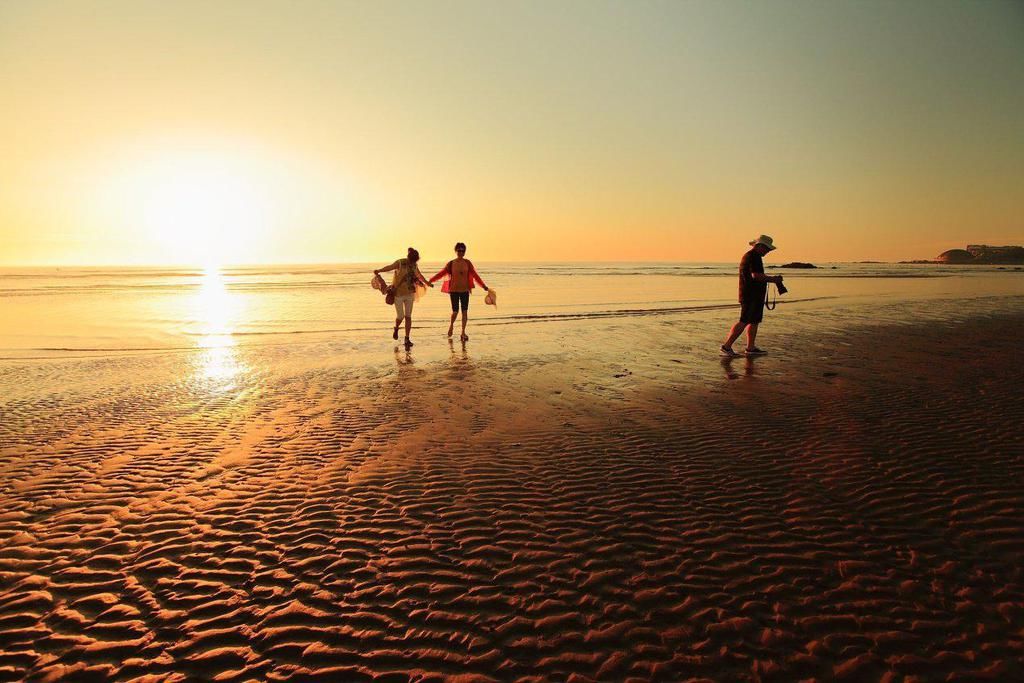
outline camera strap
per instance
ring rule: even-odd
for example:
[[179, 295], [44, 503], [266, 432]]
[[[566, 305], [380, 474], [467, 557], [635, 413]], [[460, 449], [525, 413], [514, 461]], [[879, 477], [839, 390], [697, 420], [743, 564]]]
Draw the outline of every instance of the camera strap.
[[772, 298], [770, 303], [769, 300], [769, 290], [772, 288], [770, 287], [766, 287], [765, 294], [765, 300], [764, 304], [766, 309], [771, 311], [775, 310], [777, 303], [777, 296]]

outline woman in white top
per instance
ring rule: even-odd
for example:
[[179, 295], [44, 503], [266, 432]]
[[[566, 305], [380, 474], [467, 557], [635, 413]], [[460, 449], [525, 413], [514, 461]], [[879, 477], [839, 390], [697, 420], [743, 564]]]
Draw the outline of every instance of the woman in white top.
[[414, 345], [410, 339], [412, 309], [418, 293], [416, 288], [434, 285], [429, 283], [419, 270], [417, 263], [420, 257], [418, 251], [410, 247], [406, 258], [400, 259], [388, 266], [374, 271], [375, 275], [382, 272], [395, 271], [392, 282], [396, 315], [393, 337], [397, 341], [399, 328], [404, 318], [405, 326], [405, 347]]

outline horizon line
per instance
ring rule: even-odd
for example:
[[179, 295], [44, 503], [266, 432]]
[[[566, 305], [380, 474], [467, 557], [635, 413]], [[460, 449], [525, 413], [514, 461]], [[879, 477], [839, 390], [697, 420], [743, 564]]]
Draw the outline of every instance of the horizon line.
[[[0, 264], [0, 269], [15, 268], [148, 268], [207, 270], [211, 268], [222, 269], [265, 267], [269, 266], [284, 267], [303, 267], [361, 265], [372, 265], [383, 261], [365, 261], [253, 262], [226, 263], [213, 266], [207, 264], [189, 263], [121, 263], [113, 262], [91, 263], [40, 263]], [[481, 262], [515, 264], [616, 264], [730, 264], [734, 261], [708, 260], [649, 260], [645, 259], [633, 260], [610, 259], [552, 260], [489, 260], [481, 259]], [[862, 263], [895, 264], [912, 262], [907, 260], [865, 259], [855, 260], [822, 260], [814, 262], [823, 264]], [[914, 259], [916, 263], [939, 263], [933, 260]], [[429, 259], [420, 258], [425, 262], [433, 262]]]

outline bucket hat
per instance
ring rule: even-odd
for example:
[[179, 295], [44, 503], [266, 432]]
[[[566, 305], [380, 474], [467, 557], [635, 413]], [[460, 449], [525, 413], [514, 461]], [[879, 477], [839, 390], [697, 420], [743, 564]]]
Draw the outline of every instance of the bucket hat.
[[763, 245], [768, 248], [769, 252], [778, 248], [774, 246], [772, 237], [761, 234], [758, 238], [748, 243], [752, 246], [759, 244]]

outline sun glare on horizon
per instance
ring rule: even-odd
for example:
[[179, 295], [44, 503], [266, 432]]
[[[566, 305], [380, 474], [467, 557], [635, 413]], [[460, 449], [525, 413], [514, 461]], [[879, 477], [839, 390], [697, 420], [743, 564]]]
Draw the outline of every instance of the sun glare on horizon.
[[137, 191], [142, 204], [142, 229], [149, 239], [187, 257], [189, 261], [210, 270], [229, 262], [241, 245], [264, 239], [272, 224], [276, 207], [273, 188], [268, 179], [259, 176], [257, 171], [236, 160], [216, 155], [171, 155], [154, 160], [139, 177]]
[[104, 215], [127, 228], [139, 242], [158, 252], [164, 261], [201, 267], [209, 272], [227, 264], [246, 262], [274, 252], [277, 246], [285, 241], [290, 221], [294, 221], [297, 213], [317, 199], [312, 193], [324, 191], [304, 179], [296, 165], [255, 149], [240, 149], [227, 145], [150, 145], [144, 151], [120, 158], [109, 174], [99, 198]]
[[193, 250], [199, 263], [207, 268], [220, 266], [229, 258], [233, 247], [246, 241], [248, 236], [262, 232], [273, 207], [265, 190], [254, 179], [227, 165], [200, 161], [185, 160], [162, 169], [164, 175], [146, 189], [144, 221], [145, 229], [154, 241], [180, 241]]

